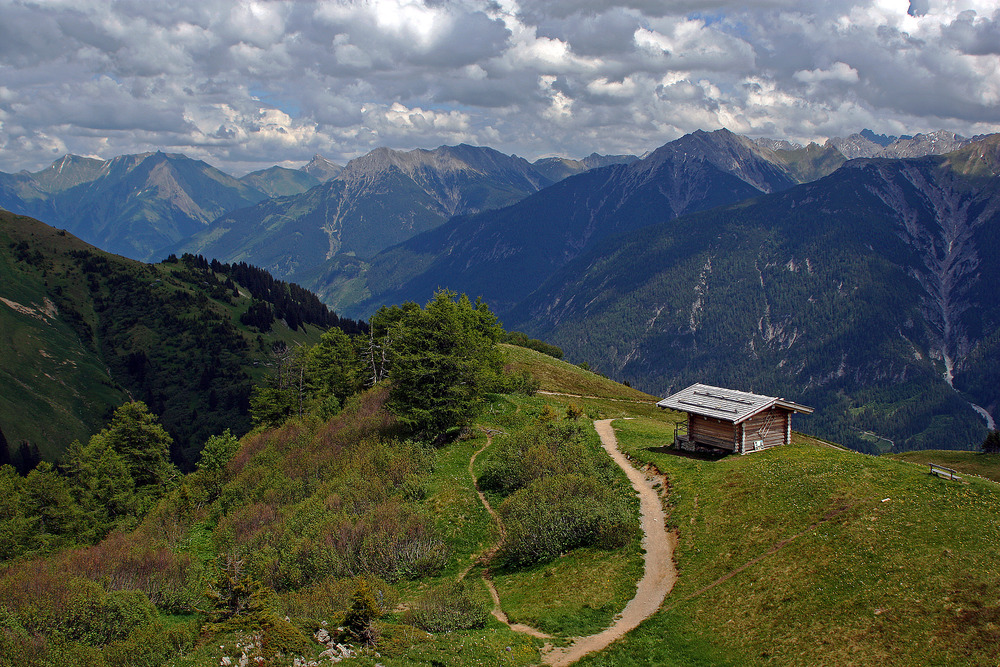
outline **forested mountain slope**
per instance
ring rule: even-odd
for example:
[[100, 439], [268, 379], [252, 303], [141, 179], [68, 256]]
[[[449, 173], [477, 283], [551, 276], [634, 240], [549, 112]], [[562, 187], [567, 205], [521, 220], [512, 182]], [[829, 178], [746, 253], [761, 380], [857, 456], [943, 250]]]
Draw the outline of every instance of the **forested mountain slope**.
[[331, 279], [364, 282], [364, 287], [354, 287], [352, 294], [368, 293], [371, 297], [357, 305], [339, 302], [344, 312], [367, 313], [382, 303], [424, 299], [438, 287], [449, 287], [482, 296], [501, 314], [525, 297], [556, 270], [604, 238], [693, 212], [788, 188], [796, 183], [781, 160], [771, 151], [724, 129], [712, 133], [696, 132], [661, 147], [642, 160], [595, 169], [564, 180], [512, 206], [452, 220], [438, 228], [383, 252], [372, 259], [366, 275], [359, 278], [349, 274]]
[[274, 280], [266, 272], [244, 265], [230, 267], [191, 256], [152, 266], [103, 252], [62, 231], [26, 217], [0, 212], [0, 341], [5, 352], [0, 356], [0, 429], [8, 446], [0, 455], [56, 458], [73, 439], [86, 440], [109, 417], [111, 410], [130, 398], [146, 401], [159, 417], [175, 440], [174, 460], [188, 466], [207, 437], [228, 427], [240, 433], [249, 429], [248, 404], [252, 376], [259, 376], [273, 346], [314, 340], [331, 325], [357, 332], [359, 324], [336, 317], [309, 292]]
[[[861, 448], [872, 448], [877, 435], [895, 442], [896, 448], [968, 448], [982, 441], [986, 426], [969, 401], [996, 415], [1000, 406], [1000, 299], [995, 286], [1000, 283], [1000, 136], [995, 135], [949, 155], [910, 159], [862, 159], [849, 162], [826, 178], [776, 194], [655, 225], [612, 240], [566, 266], [506, 317], [507, 324], [561, 346], [570, 358], [585, 358], [605, 372], [662, 395], [698, 380], [798, 398], [818, 409], [805, 428]], [[867, 443], [858, 437], [862, 431], [874, 432]]]

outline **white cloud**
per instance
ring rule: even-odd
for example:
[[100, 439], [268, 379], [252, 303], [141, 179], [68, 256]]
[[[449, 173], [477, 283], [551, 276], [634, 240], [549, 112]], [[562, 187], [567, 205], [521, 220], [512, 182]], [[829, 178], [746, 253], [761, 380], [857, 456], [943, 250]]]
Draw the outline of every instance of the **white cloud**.
[[843, 62], [836, 62], [826, 69], [800, 70], [794, 73], [793, 77], [797, 80], [809, 84], [817, 84], [825, 82], [835, 82], [851, 84], [859, 82], [859, 78], [857, 70]]
[[880, 132], [909, 133], [945, 128], [968, 135], [1000, 130], [1000, 17], [994, 0], [833, 0], [820, 4], [799, 0], [447, 0], [243, 0], [175, 0], [171, 2], [80, 0], [34, 2], [0, 1], [0, 170], [38, 169], [64, 151], [105, 156], [160, 148], [190, 154], [232, 171], [307, 160], [316, 151], [342, 161], [381, 145], [407, 149], [462, 142], [489, 144], [510, 154], [582, 156], [593, 152], [644, 152], [689, 131], [726, 126], [735, 131], [808, 141], [870, 128]]

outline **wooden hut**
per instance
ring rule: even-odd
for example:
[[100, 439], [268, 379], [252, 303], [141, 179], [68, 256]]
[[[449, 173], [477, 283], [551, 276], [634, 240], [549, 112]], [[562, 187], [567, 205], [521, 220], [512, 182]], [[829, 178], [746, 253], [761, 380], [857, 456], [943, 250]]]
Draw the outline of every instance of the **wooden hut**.
[[783, 399], [706, 385], [698, 383], [688, 387], [658, 402], [658, 407], [687, 413], [687, 419], [675, 425], [675, 447], [682, 449], [714, 448], [744, 454], [788, 443], [791, 438], [791, 414], [795, 412], [806, 414], [812, 413], [814, 409]]

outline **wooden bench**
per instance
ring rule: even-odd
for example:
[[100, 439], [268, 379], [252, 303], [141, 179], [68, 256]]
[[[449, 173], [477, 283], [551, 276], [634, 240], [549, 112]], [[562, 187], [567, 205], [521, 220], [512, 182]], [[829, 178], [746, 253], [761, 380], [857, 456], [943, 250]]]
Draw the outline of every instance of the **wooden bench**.
[[930, 470], [930, 474], [939, 476], [940, 477], [952, 480], [962, 480], [961, 476], [958, 475], [956, 470], [938, 465], [934, 464], [929, 464]]

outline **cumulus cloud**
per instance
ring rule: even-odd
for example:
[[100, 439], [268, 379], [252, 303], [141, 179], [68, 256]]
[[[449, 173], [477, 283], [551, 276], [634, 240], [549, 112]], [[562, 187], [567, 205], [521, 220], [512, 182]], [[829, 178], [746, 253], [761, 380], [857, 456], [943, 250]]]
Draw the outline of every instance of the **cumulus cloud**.
[[105, 156], [156, 149], [184, 152], [236, 173], [275, 164], [302, 163], [318, 152], [342, 162], [382, 145], [403, 149], [461, 142], [486, 144], [528, 157], [647, 151], [690, 130], [725, 128], [757, 136], [819, 141], [867, 128], [895, 134], [947, 128], [967, 135], [1000, 130], [1000, 15], [993, 0], [833, 0], [820, 4], [798, 0], [433, 0], [177, 0], [157, 4], [142, 0], [49, 0], [43, 3], [0, 0], [0, 170], [39, 169], [66, 152]]

